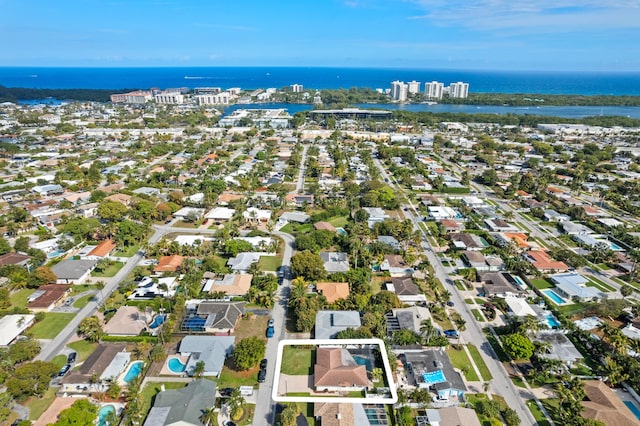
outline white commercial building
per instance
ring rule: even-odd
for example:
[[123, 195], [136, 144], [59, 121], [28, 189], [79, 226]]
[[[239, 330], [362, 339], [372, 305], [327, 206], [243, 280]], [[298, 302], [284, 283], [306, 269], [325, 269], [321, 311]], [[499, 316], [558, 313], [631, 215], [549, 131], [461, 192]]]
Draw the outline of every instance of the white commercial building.
[[449, 96], [453, 98], [468, 98], [469, 83], [457, 82], [455, 83], [451, 83], [449, 87]]
[[179, 92], [175, 92], [160, 92], [154, 96], [155, 102], [159, 104], [184, 104], [184, 96]]
[[391, 90], [390, 94], [393, 100], [402, 102], [407, 100], [408, 90], [408, 85], [403, 82], [399, 81], [393, 81], [391, 84]]
[[410, 94], [416, 94], [420, 92], [421, 83], [417, 81], [414, 80], [408, 83], [407, 82], [408, 92]]
[[441, 99], [443, 95], [444, 91], [444, 83], [439, 82], [435, 81], [425, 83], [425, 92], [424, 90], [425, 96], [429, 99]]
[[224, 92], [199, 94], [195, 96], [196, 102], [199, 105], [225, 105], [229, 104], [231, 100], [236, 97], [225, 90]]

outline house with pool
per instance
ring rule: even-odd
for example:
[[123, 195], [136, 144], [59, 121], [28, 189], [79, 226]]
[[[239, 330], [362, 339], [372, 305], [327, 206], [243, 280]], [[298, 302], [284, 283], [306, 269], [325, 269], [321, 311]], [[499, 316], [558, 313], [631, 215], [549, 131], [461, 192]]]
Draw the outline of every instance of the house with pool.
[[404, 364], [407, 377], [407, 383], [421, 389], [427, 389], [437, 395], [437, 399], [442, 400], [448, 400], [451, 398], [462, 398], [467, 390], [463, 380], [461, 374], [455, 370], [446, 352], [442, 349], [435, 349], [419, 352], [404, 352], [400, 357]]
[[167, 364], [168, 371], [172, 374], [180, 374], [185, 373], [191, 377], [194, 373], [197, 365], [200, 361], [204, 363], [204, 370], [203, 375], [218, 377], [222, 370], [226, 358], [232, 354], [234, 346], [235, 336], [187, 336], [180, 342], [179, 350], [180, 357], [169, 357]]
[[[108, 387], [108, 383], [118, 379], [128, 368], [131, 362], [131, 353], [127, 352], [125, 344], [111, 344], [103, 343], [98, 345], [94, 351], [80, 366], [77, 370], [72, 371], [60, 380], [61, 386], [58, 391], [59, 394], [84, 394], [99, 391], [105, 391]], [[95, 375], [99, 378], [98, 382], [93, 381]]]
[[[572, 300], [575, 298], [582, 302], [602, 298], [603, 294], [596, 288], [587, 286], [588, 280], [579, 274], [574, 272], [575, 273], [568, 273], [551, 275], [549, 278], [555, 285], [554, 291], [562, 298]], [[555, 299], [554, 302], [558, 303]]]
[[146, 420], [143, 426], [166, 426], [170, 425], [191, 426], [200, 426], [204, 424], [199, 420], [204, 411], [213, 407], [215, 403], [216, 393], [216, 382], [205, 379], [199, 379], [188, 383], [186, 387], [173, 390], [162, 390], [154, 399], [153, 405], [147, 416]]
[[154, 317], [154, 312], [148, 309], [142, 312], [137, 306], [121, 306], [103, 327], [103, 331], [108, 335], [119, 336], [138, 336], [143, 331], [147, 330]]

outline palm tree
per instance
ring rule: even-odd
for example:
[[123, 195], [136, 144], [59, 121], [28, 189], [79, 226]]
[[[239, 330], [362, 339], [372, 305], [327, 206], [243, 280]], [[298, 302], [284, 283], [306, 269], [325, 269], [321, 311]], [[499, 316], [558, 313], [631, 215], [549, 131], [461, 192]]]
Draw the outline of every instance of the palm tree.
[[423, 335], [426, 342], [429, 342], [434, 336], [436, 331], [431, 319], [430, 318], [426, 318], [421, 322], [420, 329], [421, 334]]
[[213, 409], [215, 408], [205, 408], [202, 412], [201, 416], [199, 418], [200, 421], [207, 426], [212, 426], [216, 422], [218, 415], [218, 413]]
[[198, 361], [195, 366], [193, 374], [193, 377], [197, 379], [202, 377], [204, 375], [205, 369], [205, 363], [202, 361]]

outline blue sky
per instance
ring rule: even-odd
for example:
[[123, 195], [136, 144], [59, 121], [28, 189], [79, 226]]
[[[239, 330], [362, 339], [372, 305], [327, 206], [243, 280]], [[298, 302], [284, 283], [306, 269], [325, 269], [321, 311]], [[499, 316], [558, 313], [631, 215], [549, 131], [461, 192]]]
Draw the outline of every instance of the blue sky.
[[320, 66], [522, 70], [640, 71], [640, 0], [270, 0], [0, 0], [0, 66]]

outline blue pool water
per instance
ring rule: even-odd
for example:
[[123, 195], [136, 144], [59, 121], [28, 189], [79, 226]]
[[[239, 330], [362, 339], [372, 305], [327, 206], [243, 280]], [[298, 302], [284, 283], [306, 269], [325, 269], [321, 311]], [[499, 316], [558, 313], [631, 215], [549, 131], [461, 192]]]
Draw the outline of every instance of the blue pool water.
[[153, 321], [149, 326], [150, 329], [154, 329], [158, 327], [162, 324], [163, 324], [166, 318], [166, 315], [162, 314], [164, 315], [156, 315]]
[[624, 401], [624, 403], [632, 412], [636, 417], [636, 418], [640, 420], [640, 410], [630, 401]]
[[48, 253], [47, 257], [51, 259], [62, 255], [66, 252], [62, 251], [54, 251], [49, 253]]
[[370, 359], [366, 358], [366, 357], [354, 355], [353, 357], [355, 361], [358, 365], [363, 365], [365, 366], [367, 371], [371, 372], [373, 369], [373, 367]]
[[99, 411], [98, 412], [98, 426], [107, 426], [108, 424], [106, 420], [107, 416], [111, 413], [115, 413], [115, 407], [112, 405], [106, 405], [102, 407], [101, 407]]
[[423, 374], [423, 378], [426, 384], [435, 384], [445, 382], [446, 380], [442, 370], [438, 370], [433, 372], [425, 373]]
[[616, 251], [623, 251], [623, 249], [621, 247], [614, 243], [610, 241], [608, 241], [609, 247], [610, 245], [611, 250]]
[[131, 382], [139, 376], [142, 371], [143, 365], [144, 367], [144, 362], [142, 361], [136, 361], [131, 364], [123, 380], [127, 384]]
[[336, 228], [336, 232], [338, 235], [345, 236], [347, 235], [347, 233], [345, 229], [341, 227], [337, 227], [339, 228]]
[[554, 327], [559, 328], [561, 327], [561, 325], [558, 321], [553, 315], [554, 314], [546, 314], [545, 317], [547, 323], [549, 327], [549, 328], [553, 329]]
[[182, 373], [186, 370], [186, 364], [183, 364], [179, 359], [174, 357], [169, 359], [167, 365], [170, 371], [177, 374]]
[[561, 298], [557, 293], [550, 289], [546, 289], [541, 291], [555, 303], [558, 305], [562, 305], [567, 303], [565, 299]]
[[512, 275], [513, 280], [517, 283], [520, 287], [525, 288], [526, 286], [525, 282], [519, 277], [518, 276]]

